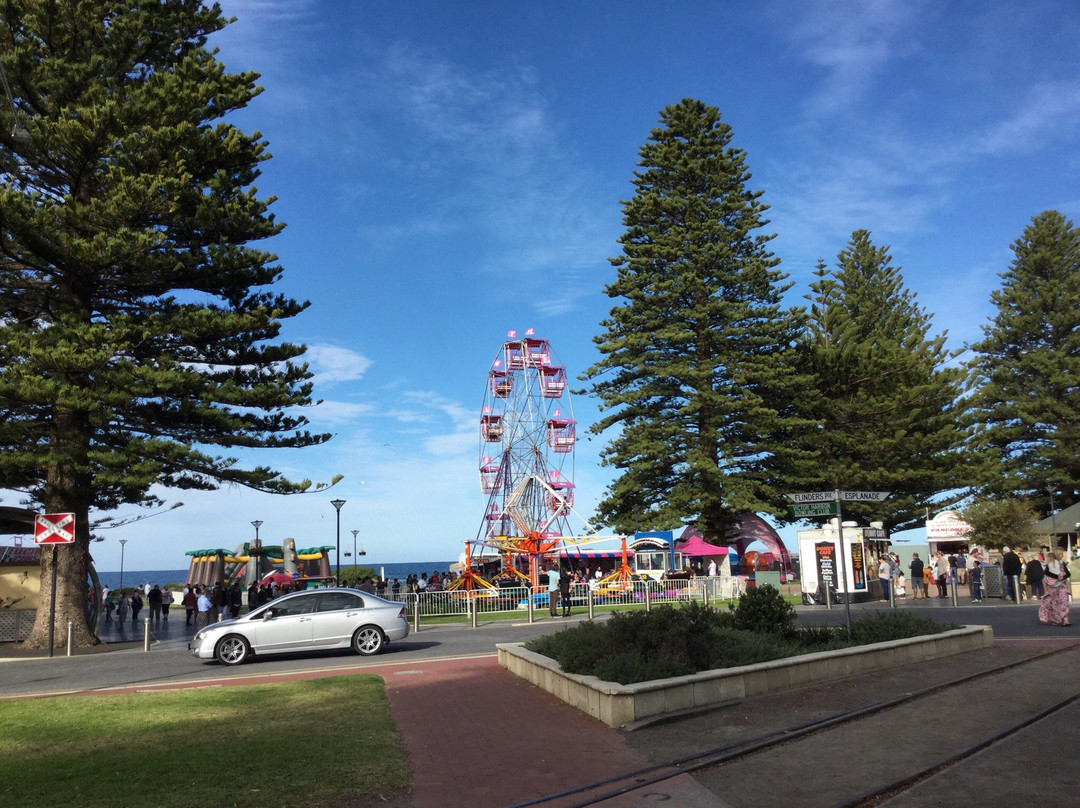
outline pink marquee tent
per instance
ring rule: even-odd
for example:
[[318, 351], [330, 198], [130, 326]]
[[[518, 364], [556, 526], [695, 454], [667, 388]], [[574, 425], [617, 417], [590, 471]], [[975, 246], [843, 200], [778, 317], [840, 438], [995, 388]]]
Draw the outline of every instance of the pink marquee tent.
[[705, 542], [696, 532], [690, 534], [689, 538], [681, 539], [676, 542], [675, 550], [689, 557], [701, 557], [725, 555], [729, 554], [729, 548], [715, 545]]

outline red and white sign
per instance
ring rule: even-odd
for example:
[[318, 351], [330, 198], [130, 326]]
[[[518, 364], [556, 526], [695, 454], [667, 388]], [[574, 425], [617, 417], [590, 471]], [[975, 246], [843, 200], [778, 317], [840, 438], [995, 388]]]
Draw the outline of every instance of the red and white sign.
[[961, 539], [967, 537], [971, 530], [971, 525], [962, 520], [956, 512], [951, 510], [946, 510], [937, 514], [933, 519], [926, 522], [927, 539]]
[[71, 513], [63, 513], [61, 514], [37, 514], [35, 518], [35, 527], [34, 540], [36, 545], [57, 544], [69, 544], [75, 541], [75, 515]]

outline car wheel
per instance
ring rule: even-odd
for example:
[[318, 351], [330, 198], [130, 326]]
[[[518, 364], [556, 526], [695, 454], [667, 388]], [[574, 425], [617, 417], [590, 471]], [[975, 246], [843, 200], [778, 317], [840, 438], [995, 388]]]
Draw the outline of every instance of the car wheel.
[[386, 643], [385, 637], [380, 629], [375, 626], [364, 626], [357, 630], [353, 637], [352, 645], [353, 649], [357, 654], [364, 655], [373, 655], [379, 653], [383, 648]]
[[241, 664], [250, 658], [251, 654], [250, 646], [246, 639], [238, 635], [228, 635], [217, 642], [215, 649], [215, 656], [220, 663], [227, 665], [237, 665]]

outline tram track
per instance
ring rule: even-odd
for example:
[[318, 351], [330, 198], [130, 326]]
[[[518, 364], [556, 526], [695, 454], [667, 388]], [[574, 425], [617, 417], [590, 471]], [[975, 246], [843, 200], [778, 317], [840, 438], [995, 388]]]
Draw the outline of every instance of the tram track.
[[918, 772], [914, 772], [903, 778], [883, 785], [847, 800], [833, 804], [832, 808], [868, 808], [881, 805], [886, 801], [902, 796], [915, 786], [936, 777], [946, 776], [958, 765], [986, 749], [1005, 740], [1016, 736], [1052, 716], [1060, 713], [1073, 704], [1080, 700], [1080, 693], [1076, 693], [1010, 727]]
[[[589, 806], [622, 803], [622, 798], [654, 788], [675, 777], [690, 773], [708, 788], [735, 805], [752, 804], [731, 800], [730, 788], [720, 791], [710, 782], [727, 778], [727, 774], [716, 774], [727, 767], [743, 764], [760, 755], [779, 752], [794, 757], [800, 753], [794, 747], [815, 737], [849, 726], [865, 727], [890, 712], [911, 708], [921, 702], [958, 693], [967, 694], [974, 683], [1013, 674], [1028, 666], [1037, 666], [1060, 655], [1080, 652], [1080, 645], [1069, 645], [955, 677], [867, 705], [841, 711], [794, 726], [788, 726], [667, 760], [614, 777], [513, 805], [508, 808], [525, 808], [529, 806], [556, 806], [560, 808], [585, 808]], [[910, 767], [902, 777], [893, 777], [870, 788], [859, 788], [853, 795], [821, 800], [814, 803], [833, 808], [851, 808], [883, 804], [942, 771], [947, 771], [981, 751], [1019, 733], [1080, 700], [1080, 692], [1025, 715], [1005, 728], [955, 750], [924, 765]], [[764, 804], [810, 804], [781, 799], [774, 794]]]

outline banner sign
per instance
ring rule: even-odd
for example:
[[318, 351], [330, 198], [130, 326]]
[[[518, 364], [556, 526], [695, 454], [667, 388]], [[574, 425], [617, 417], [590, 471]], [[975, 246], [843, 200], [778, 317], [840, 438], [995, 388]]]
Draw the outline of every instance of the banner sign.
[[835, 557], [836, 547], [832, 542], [819, 542], [814, 545], [819, 582], [823, 590], [836, 591], [836, 561]]
[[867, 581], [864, 557], [864, 546], [860, 541], [851, 545], [852, 570], [853, 580], [853, 588], [856, 590], [866, 590], [867, 586]]
[[964, 538], [971, 532], [971, 525], [963, 521], [955, 511], [947, 510], [939, 513], [931, 520], [926, 522], [927, 539], [936, 539]]

